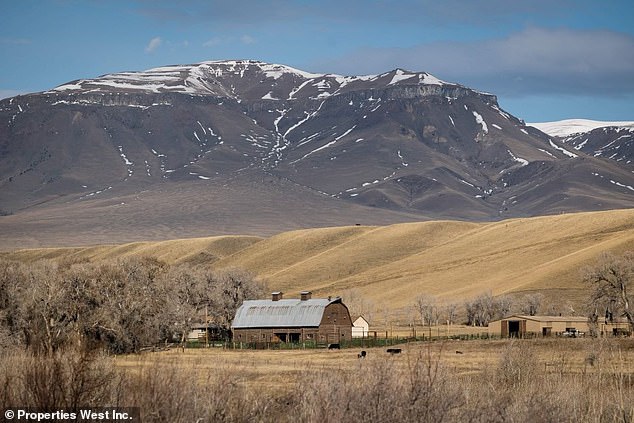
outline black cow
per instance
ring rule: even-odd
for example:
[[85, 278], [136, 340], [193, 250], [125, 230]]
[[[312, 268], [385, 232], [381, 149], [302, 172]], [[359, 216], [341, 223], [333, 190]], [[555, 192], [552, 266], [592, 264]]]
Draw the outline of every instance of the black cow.
[[367, 354], [365, 350], [361, 351], [358, 355], [358, 358], [365, 358]]
[[336, 349], [340, 349], [340, 344], [336, 343], [332, 343], [334, 344], [328, 344], [328, 348], [329, 350]]
[[386, 351], [391, 354], [393, 355], [396, 354], [400, 354], [402, 350], [400, 349], [402, 348], [388, 348]]

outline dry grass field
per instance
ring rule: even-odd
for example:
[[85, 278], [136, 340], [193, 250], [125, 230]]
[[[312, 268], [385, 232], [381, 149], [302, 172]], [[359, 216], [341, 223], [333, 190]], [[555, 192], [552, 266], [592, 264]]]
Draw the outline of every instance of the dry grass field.
[[[409, 365], [418, 358], [428, 356], [456, 375], [472, 375], [483, 374], [489, 369], [496, 368], [513, 347], [526, 352], [525, 358], [530, 365], [546, 372], [563, 372], [571, 375], [600, 370], [608, 373], [622, 373], [634, 385], [634, 340], [613, 340], [570, 338], [550, 339], [517, 340], [452, 340], [428, 342], [413, 342], [394, 345], [402, 350], [401, 354], [391, 355], [386, 352], [386, 347], [350, 348], [339, 350], [315, 349], [273, 350], [249, 350], [213, 348], [173, 349], [165, 351], [115, 357], [116, 367], [138, 370], [148, 366], [170, 367], [175, 366], [183, 371], [194, 369], [203, 379], [207, 373], [230, 372], [239, 376], [242, 383], [266, 392], [283, 392], [294, 388], [294, 383], [324, 370], [348, 372], [390, 359], [400, 371], [406, 371]], [[589, 357], [601, 357], [593, 365], [589, 364]], [[359, 359], [358, 355], [364, 349], [367, 353], [366, 359]]]
[[358, 359], [359, 348], [336, 351], [320, 350], [302, 350], [270, 351], [206, 349], [178, 350], [115, 358], [116, 367], [124, 371], [142, 374], [169, 374], [175, 372], [193, 377], [203, 386], [215, 377], [222, 378], [232, 390], [241, 389], [243, 397], [269, 404], [271, 415], [258, 419], [270, 421], [284, 417], [290, 421], [337, 421], [342, 417], [350, 421], [429, 421], [547, 421], [630, 421], [634, 414], [631, 402], [634, 391], [634, 344], [632, 340], [578, 339], [542, 339], [538, 340], [480, 340], [401, 344], [402, 354], [389, 355], [384, 348], [366, 348], [366, 359]]
[[[422, 353], [431, 352], [434, 358], [440, 359], [443, 365], [456, 371], [461, 374], [473, 374], [495, 365], [499, 360], [508, 341], [495, 341], [476, 340], [472, 341], [452, 341], [428, 343], [421, 342], [395, 345], [404, 351], [398, 355], [391, 355], [386, 352], [386, 347], [354, 348], [338, 350], [316, 349], [272, 350], [225, 350], [221, 348], [198, 348], [182, 350], [178, 348], [163, 352], [121, 356], [114, 358], [118, 367], [137, 371], [145, 367], [168, 368], [174, 366], [184, 371], [195, 370], [202, 380], [207, 377], [207, 373], [220, 373], [228, 371], [238, 376], [243, 384], [257, 388], [264, 393], [283, 393], [294, 388], [294, 383], [304, 378], [309, 378], [324, 370], [348, 372], [385, 360], [390, 360], [402, 369], [406, 369], [408, 363]], [[363, 349], [368, 353], [365, 360], [358, 359], [358, 355]], [[576, 353], [573, 360], [583, 362], [583, 357]], [[550, 353], [549, 349], [543, 348], [544, 355]], [[457, 355], [455, 351], [463, 352]]]
[[71, 409], [79, 404], [90, 406], [138, 407], [144, 422], [224, 421], [229, 422], [400, 422], [630, 422], [634, 417], [634, 344], [631, 339], [552, 339], [421, 342], [397, 345], [403, 349], [400, 354], [389, 355], [384, 348], [366, 348], [366, 359], [358, 359], [359, 348], [338, 350], [265, 350], [181, 349], [122, 356], [92, 355], [68, 349], [49, 356], [36, 356], [23, 351], [0, 353], [0, 406], [11, 408], [28, 406]]
[[439, 221], [398, 224], [378, 227], [358, 226], [311, 229], [286, 232], [266, 238], [247, 236], [227, 236], [74, 248], [55, 248], [19, 250], [1, 253], [4, 257], [28, 262], [40, 259], [79, 259], [94, 260], [136, 256], [153, 256], [170, 263], [190, 263], [211, 265], [215, 268], [243, 268], [255, 274], [272, 290], [281, 290], [290, 298], [302, 290], [312, 290], [315, 296], [339, 295], [350, 301], [361, 299], [376, 309], [400, 310], [403, 317], [416, 296], [423, 293], [435, 296], [443, 303], [460, 302], [489, 291], [494, 295], [542, 292], [546, 298], [577, 305], [583, 304], [586, 294], [581, 278], [581, 270], [592, 263], [604, 251], [621, 252], [634, 249], [634, 210], [616, 210], [507, 220], [488, 223], [472, 223], [456, 221]]

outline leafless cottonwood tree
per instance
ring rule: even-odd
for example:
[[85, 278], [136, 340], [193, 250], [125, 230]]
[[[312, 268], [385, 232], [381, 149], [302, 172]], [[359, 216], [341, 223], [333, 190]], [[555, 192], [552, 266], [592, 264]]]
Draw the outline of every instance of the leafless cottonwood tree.
[[496, 310], [497, 312], [496, 317], [501, 319], [502, 318], [509, 316], [513, 309], [514, 303], [512, 298], [508, 295], [500, 295], [496, 300]]
[[365, 298], [358, 289], [354, 288], [343, 291], [342, 297], [346, 299], [346, 304], [349, 309], [350, 313], [353, 318], [357, 316], [363, 316], [368, 321], [372, 321], [374, 316], [374, 309], [376, 309], [374, 302]]
[[521, 312], [527, 315], [533, 316], [539, 313], [541, 307], [543, 302], [544, 302], [544, 298], [543, 294], [539, 293], [534, 293], [532, 294], [528, 294], [523, 297], [523, 302], [521, 306]]
[[206, 279], [208, 288], [210, 291], [210, 309], [213, 311], [212, 318], [219, 326], [229, 329], [232, 321], [238, 308], [244, 300], [261, 298], [264, 294], [264, 286], [249, 272], [235, 268], [232, 268], [208, 273]]
[[491, 292], [487, 292], [470, 301], [465, 302], [465, 308], [467, 319], [467, 324], [474, 326], [487, 326], [489, 322], [495, 317], [497, 312], [496, 309], [497, 308], [496, 301]]
[[[169, 271], [163, 274], [160, 283], [166, 286], [165, 290], [172, 293], [166, 300], [166, 317], [168, 321], [172, 322], [172, 326], [167, 330], [173, 334], [180, 334], [180, 342], [184, 346], [187, 333], [191, 330], [192, 326], [200, 320], [201, 311], [205, 306], [207, 298], [203, 277], [199, 272], [195, 272], [186, 267], [170, 268]], [[169, 336], [168, 332], [165, 336]]]
[[443, 323], [446, 323], [450, 325], [454, 324], [457, 318], [458, 313], [459, 305], [458, 303], [446, 303], [439, 308], [439, 316], [442, 316], [443, 320]]
[[238, 270], [215, 272], [186, 265], [173, 267], [152, 258], [136, 258], [95, 263], [70, 262], [59, 265], [54, 262], [40, 262], [30, 265], [0, 260], [0, 345], [22, 345], [32, 351], [50, 355], [62, 347], [71, 344], [82, 347], [104, 346], [113, 353], [135, 352], [144, 346], [172, 339], [178, 333], [182, 340], [193, 324], [201, 320], [202, 312], [206, 307], [216, 323], [228, 329], [235, 312], [244, 299], [257, 298], [262, 295], [262, 288], [251, 274]]
[[438, 310], [437, 301], [435, 297], [430, 295], [422, 294], [416, 298], [415, 303], [415, 307], [418, 314], [420, 318], [422, 326], [432, 326], [436, 322], [438, 318]]
[[631, 305], [634, 300], [631, 293], [634, 289], [634, 252], [629, 251], [620, 256], [609, 253], [602, 254], [597, 263], [593, 266], [585, 269], [584, 281], [592, 287], [591, 299], [594, 309], [594, 314], [598, 315], [605, 308], [606, 320], [610, 320], [614, 317], [621, 316], [626, 319], [630, 327], [630, 331], [634, 331], [634, 317]]

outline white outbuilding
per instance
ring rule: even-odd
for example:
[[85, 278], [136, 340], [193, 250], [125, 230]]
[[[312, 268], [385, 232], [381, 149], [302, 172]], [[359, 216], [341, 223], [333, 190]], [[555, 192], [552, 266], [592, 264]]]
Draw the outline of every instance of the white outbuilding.
[[352, 332], [352, 338], [367, 338], [369, 334], [369, 323], [363, 316], [359, 316], [353, 323]]

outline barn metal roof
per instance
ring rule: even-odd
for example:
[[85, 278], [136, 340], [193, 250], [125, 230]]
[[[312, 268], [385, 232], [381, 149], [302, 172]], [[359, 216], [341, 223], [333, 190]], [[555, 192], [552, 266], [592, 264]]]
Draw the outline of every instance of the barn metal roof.
[[252, 300], [244, 301], [237, 311], [234, 320], [232, 324], [232, 328], [273, 328], [278, 327], [282, 328], [295, 327], [318, 327], [322, 319], [325, 308], [331, 303], [341, 302], [341, 298], [333, 298], [331, 299], [309, 299], [303, 301], [299, 299], [282, 299], [277, 301], [267, 300]]

